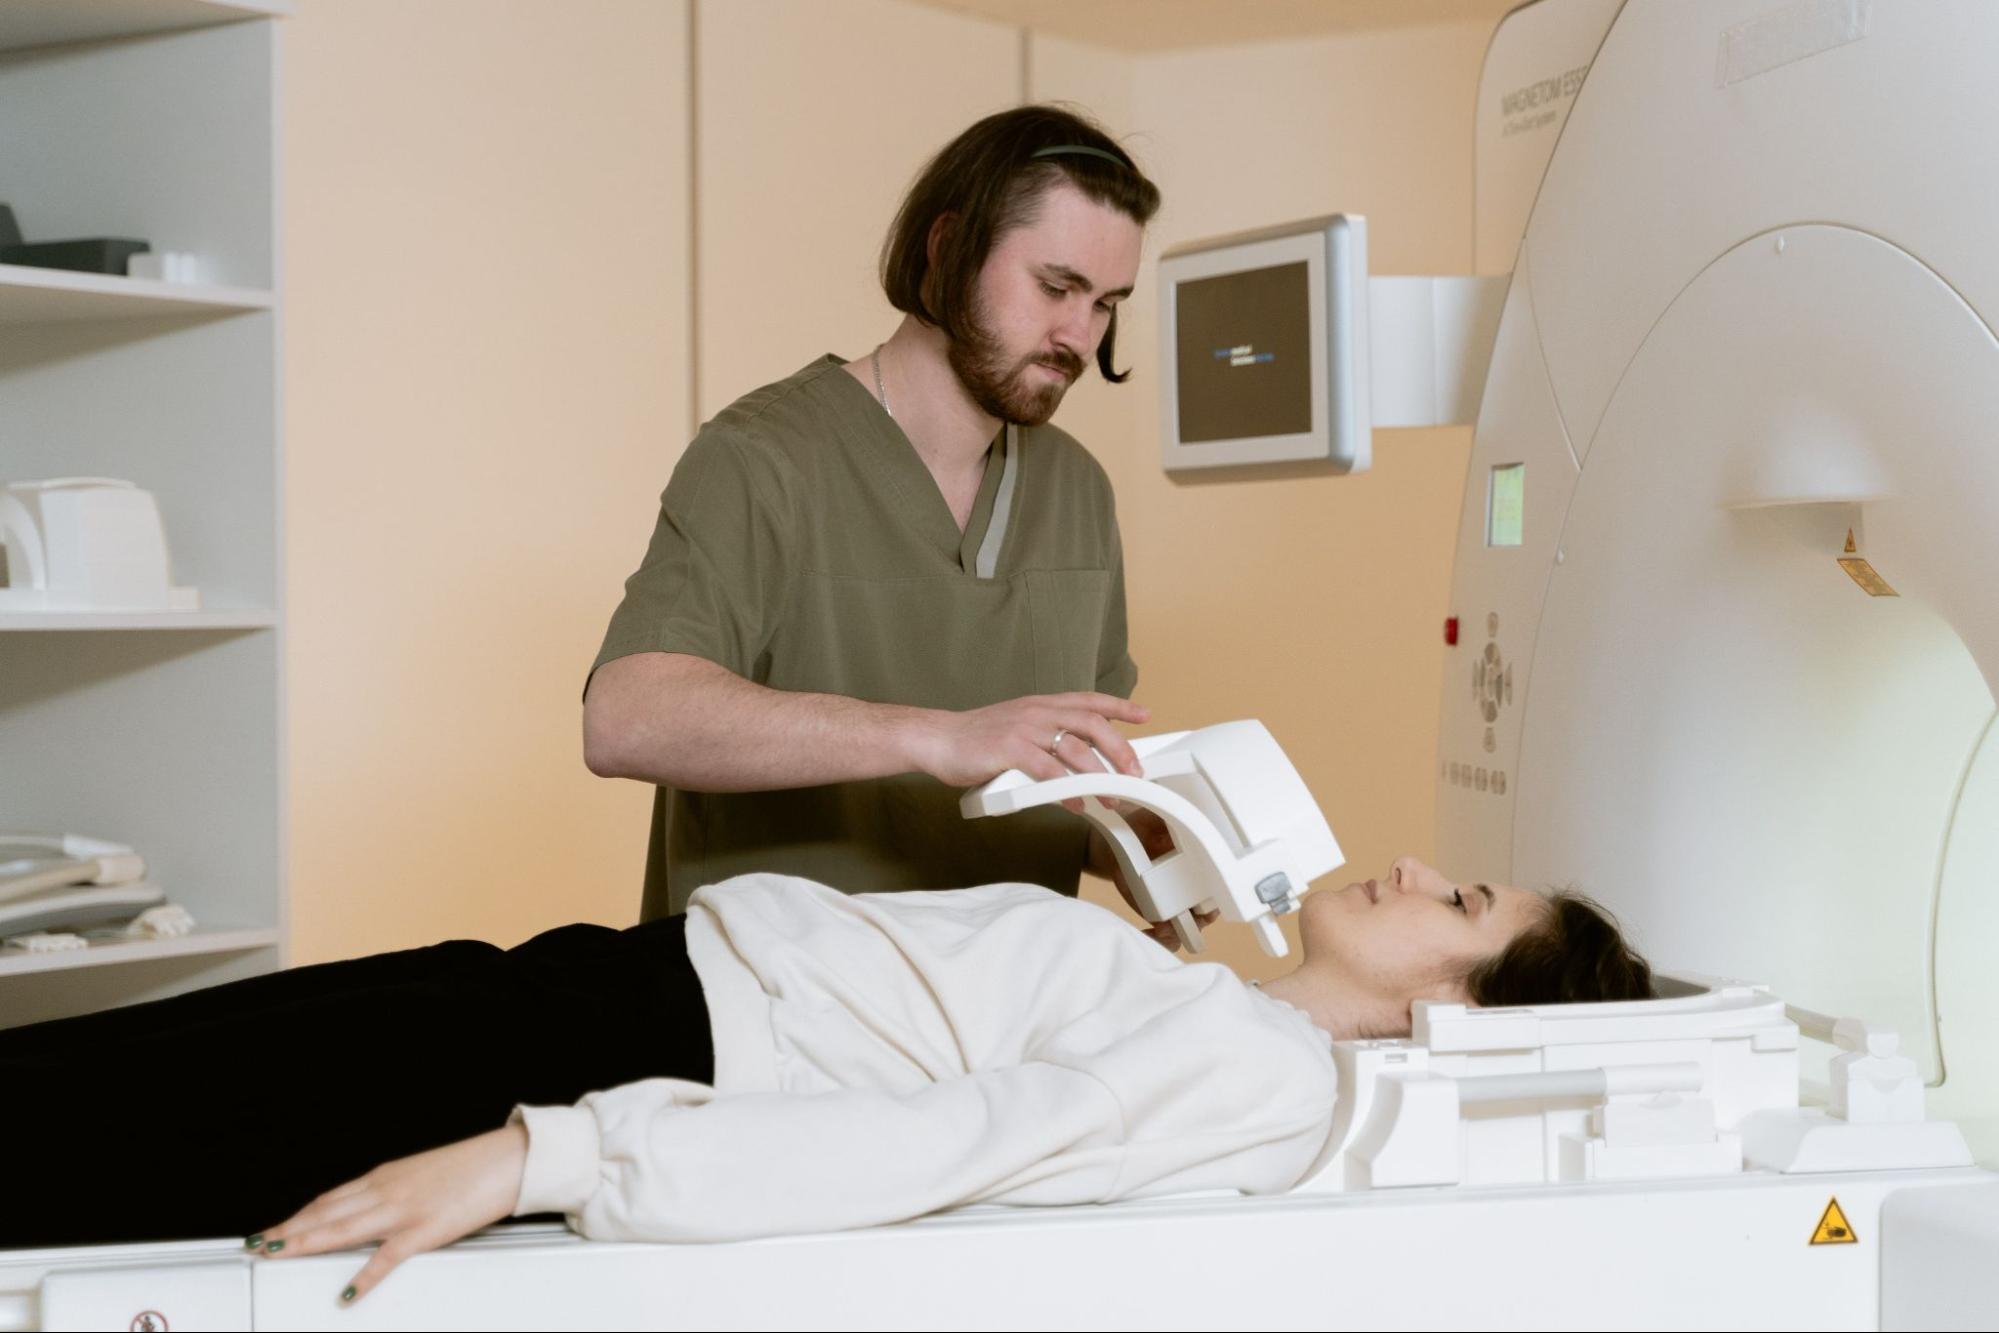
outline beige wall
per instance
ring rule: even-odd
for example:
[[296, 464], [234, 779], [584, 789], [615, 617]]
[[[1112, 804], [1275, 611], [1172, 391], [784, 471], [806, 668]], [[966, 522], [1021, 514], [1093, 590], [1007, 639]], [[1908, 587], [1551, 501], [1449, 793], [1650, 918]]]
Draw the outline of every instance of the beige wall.
[[892, 0], [708, 0], [697, 7], [699, 410], [704, 419], [750, 389], [784, 377], [828, 351], [852, 360], [889, 335], [901, 317], [886, 304], [876, 277], [877, 252], [900, 198], [930, 155], [969, 123], [1021, 101], [1021, 34], [1015, 28]]
[[[648, 534], [658, 490], [699, 417], [826, 350], [855, 356], [894, 327], [872, 278], [876, 250], [900, 193], [928, 154], [973, 118], [1026, 97], [1080, 102], [1126, 140], [1167, 193], [1120, 339], [1130, 385], [1081, 382], [1058, 418], [1102, 457], [1119, 491], [1142, 693], [1162, 727], [1262, 716], [1294, 755], [1362, 873], [1429, 844], [1441, 618], [1468, 431], [1383, 433], [1365, 477], [1175, 485], [1157, 467], [1153, 257], [1179, 239], [1336, 209], [1368, 213], [1377, 272], [1463, 272], [1470, 261], [1471, 101], [1489, 22], [1139, 58], [892, 0], [698, 0], [690, 51], [686, 5], [652, 1], [306, 0], [285, 29], [293, 950], [301, 962], [464, 934], [510, 942], [556, 921], [632, 919], [645, 840], [646, 791], [590, 778], [580, 764], [575, 697], [605, 619]], [[1255, 949], [1231, 938], [1219, 955], [1258, 972]]]
[[293, 957], [301, 963], [467, 934], [508, 942], [570, 919], [626, 922], [635, 910], [644, 851], [645, 792], [591, 778], [580, 761], [579, 688], [623, 579], [637, 559], [688, 417], [686, 19], [677, 1], [305, 0], [283, 25], [287, 512]]

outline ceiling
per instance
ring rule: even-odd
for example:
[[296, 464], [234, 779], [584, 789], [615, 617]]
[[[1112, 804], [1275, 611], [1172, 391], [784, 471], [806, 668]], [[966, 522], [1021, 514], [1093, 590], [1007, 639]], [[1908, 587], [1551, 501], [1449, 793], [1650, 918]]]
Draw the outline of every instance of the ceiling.
[[976, 16], [1129, 53], [1148, 53], [1460, 22], [1493, 23], [1525, 0], [916, 0], [931, 7]]

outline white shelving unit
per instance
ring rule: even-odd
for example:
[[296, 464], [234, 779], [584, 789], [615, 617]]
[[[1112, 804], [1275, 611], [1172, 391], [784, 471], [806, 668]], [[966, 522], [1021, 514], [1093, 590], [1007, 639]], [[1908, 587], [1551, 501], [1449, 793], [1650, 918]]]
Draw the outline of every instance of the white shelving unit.
[[91, 943], [86, 949], [44, 953], [11, 950], [0, 954], [0, 979], [19, 977], [34, 973], [67, 972], [78, 968], [120, 963], [149, 962], [207, 954], [223, 954], [259, 950], [279, 944], [278, 933], [275, 929], [208, 931], [177, 938], [149, 941], [111, 941]]
[[263, 4], [256, 0], [7, 0], [0, 7], [0, 54], [42, 46], [149, 35], [186, 30], [254, 18], [288, 16], [294, 6], [286, 0]]
[[126, 477], [157, 496], [172, 553], [174, 582], [201, 590], [199, 613], [0, 613], [0, 831], [84, 833], [133, 845], [147, 860], [149, 875], [197, 918], [197, 932], [175, 940], [107, 942], [49, 955], [0, 948], [0, 1027], [147, 999], [279, 967], [286, 928], [278, 180], [277, 25], [292, 5], [271, 0], [0, 0], [0, 202], [11, 204], [29, 240], [128, 235], [201, 257], [214, 284], [201, 287], [0, 264], [0, 481], [83, 475]]
[[42, 269], [0, 264], [0, 325], [38, 325], [62, 322], [212, 313], [217, 314], [272, 308], [273, 296], [267, 291], [183, 285], [150, 280]]
[[118, 630], [214, 630], [275, 628], [279, 622], [275, 612], [256, 610], [206, 610], [190, 612], [22, 612], [0, 613], [0, 633], [12, 631]]

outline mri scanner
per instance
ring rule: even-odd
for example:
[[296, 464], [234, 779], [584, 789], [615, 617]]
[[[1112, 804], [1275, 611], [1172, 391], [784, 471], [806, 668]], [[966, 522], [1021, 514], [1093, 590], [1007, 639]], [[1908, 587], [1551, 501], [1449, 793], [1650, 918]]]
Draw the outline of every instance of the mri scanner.
[[[1999, 1324], [1999, 1178], [1973, 1164], [1999, 1155], [1999, 806], [1999, 592], [1999, 244], [1998, 4], [1968, 0], [1538, 0], [1500, 25], [1481, 80], [1478, 120], [1481, 265], [1510, 272], [1485, 377], [1458, 536], [1437, 763], [1439, 864], [1460, 876], [1585, 887], [1676, 977], [1650, 1002], [1487, 1011], [1423, 1005], [1411, 1041], [1337, 1043], [1344, 1098], [1322, 1171], [1286, 1197], [1171, 1198], [1064, 1210], [969, 1209], [869, 1231], [706, 1247], [585, 1243], [549, 1227], [506, 1227], [416, 1260], [354, 1310], [335, 1309], [353, 1255], [253, 1264], [230, 1242], [0, 1254], [0, 1328], [725, 1326], [1462, 1326], [1972, 1327]], [[1250, 920], [1291, 900], [1254, 894], [1258, 871], [1229, 919]]]

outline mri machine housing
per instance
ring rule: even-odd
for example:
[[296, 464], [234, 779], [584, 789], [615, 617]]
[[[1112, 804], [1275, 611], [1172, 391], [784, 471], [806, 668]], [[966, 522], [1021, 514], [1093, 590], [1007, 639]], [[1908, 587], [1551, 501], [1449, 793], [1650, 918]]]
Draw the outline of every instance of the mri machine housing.
[[[1613, 908], [1657, 961], [1706, 973], [1754, 978], [1808, 1009], [1863, 1015], [1896, 1030], [1934, 1088], [1933, 1108], [1962, 1122], [1985, 1160], [1999, 1155], [1999, 978], [1984, 958], [1999, 935], [1999, 751], [1991, 724], [1999, 661], [1999, 450], [1989, 442], [1999, 400], [1999, 255], [1989, 241], [1999, 190], [1992, 155], [1999, 101], [1971, 51], [1993, 49], [1991, 5], [1811, 0], [1790, 5], [1626, 6], [1596, 61], [1543, 180], [1517, 259], [1475, 438], [1459, 531], [1451, 607], [1465, 633], [1447, 661], [1441, 713], [1437, 852], [1454, 873], [1534, 885], [1578, 884]], [[1481, 163], [1511, 152], [1542, 103], [1505, 114], [1503, 89], [1532, 85], [1496, 42], [1481, 99]], [[1505, 467], [1525, 474], [1520, 545], [1491, 544], [1488, 496]], [[1860, 558], [1899, 596], [1870, 596], [1840, 560]], [[1504, 221], [1482, 213], [1480, 245], [1495, 257], [1505, 244]]]
[[[1801, 1042], [1775, 996], [1896, 1027], [1944, 1110], [1991, 1156], [1999, 1061], [1981, 952], [1999, 938], [1999, 757], [1989, 739], [1999, 660], [1999, 603], [1983, 580], [1999, 563], [1999, 455], [1983, 434], [1999, 416], [1999, 261], [1985, 233], [1999, 206], [1999, 92], [1984, 54], [1999, 47], [1999, 8], [1973, 0], [1539, 0], [1501, 25], [1479, 94], [1481, 253], [1508, 268], [1506, 208], [1531, 204], [1479, 414], [1451, 601], [1467, 632], [1447, 664], [1438, 773], [1440, 862], [1460, 876], [1581, 884], [1618, 911], [1660, 962], [1774, 985], [1696, 988], [1625, 1015], [1425, 1011], [1412, 1044], [1342, 1043], [1343, 1063], [1406, 1057], [1460, 1075], [1477, 1059], [1560, 1073], [1549, 1051], [1592, 1046], [1586, 1065], [1632, 1064], [1600, 1041], [1549, 1024], [1614, 1018], [1659, 1068], [1717, 1107], [1716, 1143], [1728, 1133], [1725, 1085], [1793, 1102]], [[1586, 1126], [1591, 1097], [1464, 1108], [1455, 1186], [1337, 1177], [1279, 1199], [1169, 1199], [1069, 1210], [972, 1209], [871, 1231], [696, 1248], [587, 1244], [545, 1228], [508, 1228], [414, 1261], [356, 1310], [333, 1308], [353, 1255], [253, 1264], [231, 1242], [0, 1255], [0, 1328], [125, 1326], [155, 1310], [177, 1327], [658, 1325], [1017, 1326], [1028, 1321], [1115, 1326], [1920, 1326], [1993, 1317], [1993, 1274], [1963, 1257], [1991, 1252], [1999, 1211], [1991, 1176], [1969, 1168], [1822, 1172], [1704, 1168], [1640, 1181], [1565, 1174], [1561, 1134]], [[1487, 545], [1491, 469], [1525, 464], [1520, 545]], [[1870, 597], [1840, 558], [1862, 558], [1900, 597]], [[1835, 1198], [1851, 1237], [1813, 1246]], [[1538, 1162], [1531, 1179], [1485, 1172], [1496, 1162]], [[1742, 1059], [1730, 1085], [1717, 1052], [1732, 1041]], [[1697, 1041], [1673, 1008], [1706, 1014]]]

